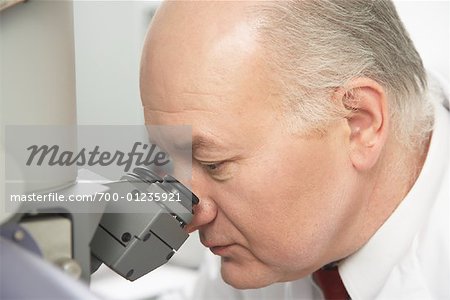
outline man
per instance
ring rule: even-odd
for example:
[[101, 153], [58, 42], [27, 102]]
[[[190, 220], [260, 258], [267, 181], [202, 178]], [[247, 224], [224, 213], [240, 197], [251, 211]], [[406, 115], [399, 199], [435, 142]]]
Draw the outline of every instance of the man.
[[220, 279], [213, 268], [205, 269], [196, 291], [196, 299], [248, 299], [314, 299], [323, 297], [329, 299], [442, 299], [450, 297], [448, 162], [450, 127], [448, 112], [439, 102], [443, 97], [427, 91], [427, 80], [421, 60], [401, 23], [391, 2], [358, 0], [338, 1], [168, 2], [162, 4], [153, 20], [143, 52], [141, 72], [141, 91], [146, 123], [164, 125], [190, 124], [193, 131], [192, 190], [201, 198], [189, 231], [199, 230], [201, 242], [220, 258]]

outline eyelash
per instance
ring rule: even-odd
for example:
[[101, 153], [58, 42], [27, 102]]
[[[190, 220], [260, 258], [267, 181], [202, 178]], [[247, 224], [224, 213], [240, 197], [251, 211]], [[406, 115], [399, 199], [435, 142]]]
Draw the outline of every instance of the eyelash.
[[206, 171], [211, 173], [218, 172], [218, 169], [219, 171], [222, 165], [223, 167], [224, 162], [218, 162], [214, 163], [202, 163], [202, 165], [206, 170]]
[[231, 170], [229, 165], [230, 161], [210, 162], [203, 162], [201, 161], [199, 162], [204, 171], [212, 178], [217, 181], [224, 181], [229, 180], [232, 176], [232, 167]]

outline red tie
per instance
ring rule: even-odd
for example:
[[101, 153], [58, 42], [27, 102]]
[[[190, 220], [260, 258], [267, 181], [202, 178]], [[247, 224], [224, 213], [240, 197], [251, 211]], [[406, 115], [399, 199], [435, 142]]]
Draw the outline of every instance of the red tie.
[[312, 278], [322, 291], [325, 299], [328, 300], [346, 300], [351, 299], [343, 283], [338, 271], [337, 266], [332, 267], [320, 269], [312, 274]]

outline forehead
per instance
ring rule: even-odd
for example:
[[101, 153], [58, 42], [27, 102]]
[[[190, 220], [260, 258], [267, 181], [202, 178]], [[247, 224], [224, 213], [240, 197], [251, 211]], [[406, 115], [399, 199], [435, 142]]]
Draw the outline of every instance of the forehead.
[[254, 97], [250, 96], [247, 100], [237, 95], [232, 95], [223, 98], [210, 96], [211, 97], [198, 97], [192, 94], [182, 95], [175, 100], [171, 99], [163, 99], [154, 105], [152, 101], [144, 107], [145, 119], [147, 124], [168, 125], [189, 125], [191, 129], [191, 135], [185, 135], [181, 136], [170, 133], [165, 133], [166, 137], [170, 139], [176, 148], [186, 148], [182, 145], [190, 142], [189, 137], [192, 137], [192, 146], [193, 150], [208, 148], [213, 149], [219, 149], [229, 147], [236, 147], [236, 142], [240, 140], [248, 142], [254, 138], [260, 139], [264, 136], [260, 135], [275, 123], [278, 115], [276, 110], [270, 108], [271, 106], [265, 103], [271, 100], [265, 99], [261, 102], [256, 92]]
[[265, 66], [260, 47], [256, 40], [255, 28], [242, 11], [244, 7], [238, 2], [225, 2], [213, 1], [201, 6], [197, 1], [193, 7], [183, 2], [175, 1], [164, 5], [156, 15], [146, 40], [141, 64], [141, 94], [147, 124], [187, 124], [193, 126], [194, 139], [198, 135], [198, 141], [194, 140], [194, 145], [205, 145], [205, 135], [217, 140], [224, 140], [223, 136], [215, 137], [225, 132], [230, 140], [242, 135], [243, 130], [262, 126], [262, 114], [273, 114], [273, 100], [274, 88], [268, 71]]
[[[254, 78], [263, 71], [263, 64], [260, 55], [261, 50], [256, 40], [256, 29], [243, 12], [245, 5], [240, 2], [200, 1], [189, 2], [177, 1], [171, 1], [163, 4], [157, 13], [147, 36], [141, 63], [141, 93], [143, 97], [144, 105], [154, 105], [161, 101], [152, 101], [158, 98], [181, 100], [185, 103], [190, 99], [200, 101], [202, 107], [214, 98], [222, 100], [230, 95], [239, 93], [244, 80], [251, 76]], [[194, 100], [192, 105], [196, 104]]]

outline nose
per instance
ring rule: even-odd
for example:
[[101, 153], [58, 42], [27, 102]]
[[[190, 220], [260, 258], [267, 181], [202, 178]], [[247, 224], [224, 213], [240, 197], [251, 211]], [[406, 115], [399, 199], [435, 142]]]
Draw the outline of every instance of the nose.
[[217, 214], [218, 208], [215, 202], [208, 194], [208, 188], [204, 183], [198, 182], [193, 178], [191, 182], [192, 190], [195, 195], [199, 198], [199, 203], [193, 207], [194, 215], [193, 220], [187, 226], [186, 224], [185, 230], [189, 233], [199, 229], [204, 226], [212, 222], [216, 218]]
[[194, 216], [192, 222], [185, 226], [185, 230], [190, 233], [201, 228], [201, 227], [206, 225], [214, 220], [217, 214], [217, 207], [215, 203], [206, 197], [199, 197], [200, 200], [198, 204], [193, 207], [194, 212]]

